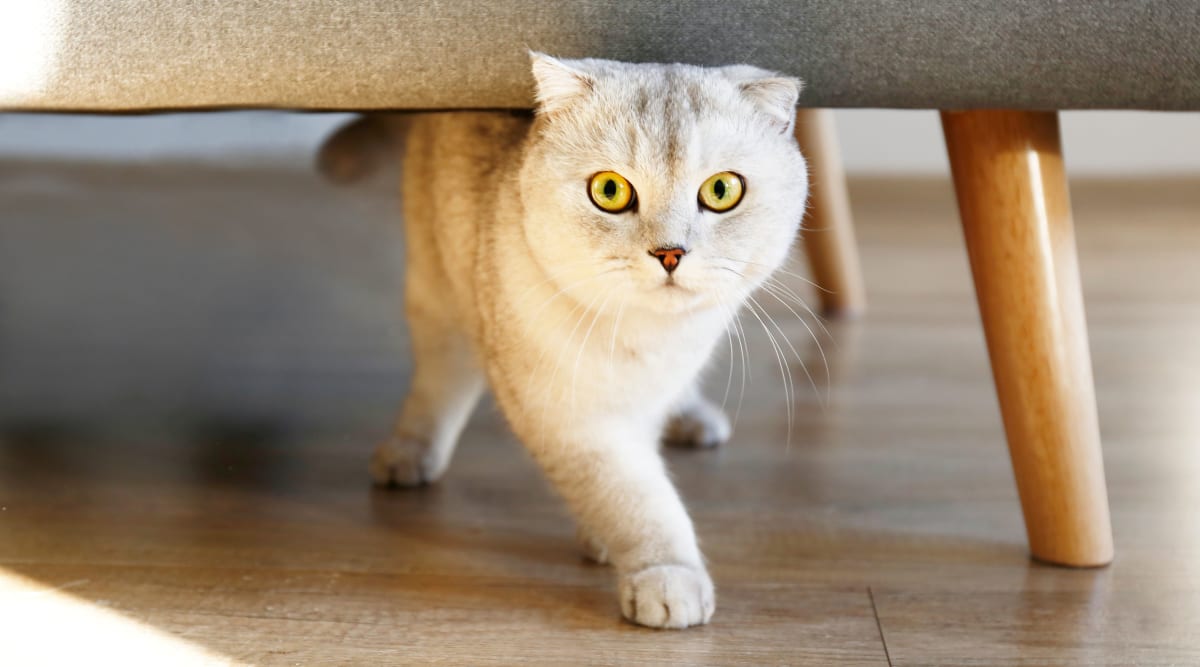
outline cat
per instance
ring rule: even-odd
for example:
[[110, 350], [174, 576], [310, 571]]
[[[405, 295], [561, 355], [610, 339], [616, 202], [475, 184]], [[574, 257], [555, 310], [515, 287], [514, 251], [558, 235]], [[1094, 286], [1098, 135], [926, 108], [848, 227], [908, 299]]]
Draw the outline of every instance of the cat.
[[407, 243], [406, 304], [416, 371], [392, 436], [375, 451], [369, 470], [378, 485], [411, 486], [433, 483], [445, 473], [458, 437], [487, 384], [512, 428], [573, 512], [586, 555], [615, 566], [621, 613], [631, 622], [663, 629], [707, 624], [715, 610], [715, 593], [692, 524], [657, 450], [663, 437], [711, 447], [730, 437], [730, 421], [698, 388], [698, 376], [743, 302], [785, 260], [802, 220], [807, 198], [807, 168], [792, 134], [800, 80], [749, 66], [705, 67], [562, 59], [531, 53], [537, 105], [533, 114], [506, 112], [442, 112], [368, 117], [337, 132], [322, 149], [319, 165], [334, 180], [353, 180], [372, 170], [393, 137], [403, 145], [403, 210]]

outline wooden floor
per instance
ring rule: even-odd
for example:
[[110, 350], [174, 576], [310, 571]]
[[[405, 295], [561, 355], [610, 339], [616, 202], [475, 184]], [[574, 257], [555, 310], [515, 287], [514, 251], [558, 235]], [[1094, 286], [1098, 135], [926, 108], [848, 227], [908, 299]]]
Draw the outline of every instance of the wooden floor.
[[[742, 403], [733, 443], [717, 452], [670, 451], [670, 464], [688, 502], [718, 586], [718, 611], [710, 627], [655, 633], [620, 621], [610, 571], [584, 563], [576, 552], [570, 522], [495, 414], [480, 410], [444, 483], [426, 490], [385, 492], [367, 486], [366, 456], [389, 424], [383, 408], [309, 430], [215, 421], [192, 431], [127, 428], [118, 436], [13, 417], [0, 435], [0, 664], [366, 664], [561, 665], [1200, 665], [1200, 182], [1079, 183], [1074, 194], [1117, 547], [1116, 563], [1102, 570], [1055, 570], [1029, 561], [951, 194], [945, 182], [852, 182], [871, 309], [867, 318], [820, 334], [830, 373], [805, 328], [781, 306], [771, 308], [814, 378], [788, 360], [794, 417], [789, 440], [787, 402], [772, 349], [752, 318], [744, 318], [753, 352], [743, 401], [740, 364], [734, 364], [730, 408]], [[101, 188], [107, 204], [161, 217], [198, 216], [236, 196], [246, 221], [306, 230], [342, 208], [383, 228], [386, 204], [361, 209], [302, 174], [176, 170], [128, 170]], [[87, 185], [81, 171], [64, 169], [39, 203], [45, 211]], [[25, 200], [0, 198], [0, 236]], [[304, 364], [282, 338], [274, 367]], [[724, 394], [728, 367], [722, 359], [710, 377], [717, 398]], [[380, 270], [361, 290], [380, 294], [395, 270]], [[337, 379], [350, 395], [367, 370], [347, 369]], [[95, 380], [49, 364], [63, 386]], [[230, 373], [231, 392], [257, 380]], [[41, 401], [56, 401], [55, 383], [42, 383]], [[85, 213], [62, 203], [62, 224]], [[269, 405], [286, 422], [288, 402]], [[213, 220], [226, 232], [240, 218]], [[0, 374], [9, 362], [0, 336]], [[218, 337], [223, 321], [205, 323]]]

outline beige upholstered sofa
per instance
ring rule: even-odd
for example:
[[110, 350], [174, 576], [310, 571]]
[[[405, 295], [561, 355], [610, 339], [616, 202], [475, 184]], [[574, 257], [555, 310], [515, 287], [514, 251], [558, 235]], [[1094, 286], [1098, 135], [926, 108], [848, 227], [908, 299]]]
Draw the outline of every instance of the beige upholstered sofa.
[[[705, 64], [746, 62], [799, 75], [809, 84], [801, 101], [804, 107], [895, 107], [944, 109], [943, 123], [983, 320], [1033, 554], [1049, 562], [1080, 566], [1103, 565], [1113, 554], [1083, 310], [1055, 110], [1071, 108], [1200, 109], [1200, 4], [1186, 0], [1022, 0], [1002, 3], [985, 0], [876, 1], [566, 0], [560, 2], [457, 0], [22, 0], [0, 6], [0, 110], [140, 113], [184, 109], [268, 108], [345, 110], [528, 107], [532, 97], [525, 50], [636, 61], [677, 61]], [[806, 240], [816, 279], [828, 288], [826, 308], [849, 311], [863, 306], [854, 249], [826, 114], [803, 111], [798, 135], [824, 185], [814, 193], [815, 230]]]

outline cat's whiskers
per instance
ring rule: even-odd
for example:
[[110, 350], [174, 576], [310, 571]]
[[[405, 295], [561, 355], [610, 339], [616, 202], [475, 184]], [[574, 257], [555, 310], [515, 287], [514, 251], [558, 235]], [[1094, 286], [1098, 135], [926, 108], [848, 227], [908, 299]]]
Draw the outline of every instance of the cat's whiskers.
[[[541, 421], [541, 431], [538, 435], [538, 440], [544, 447], [548, 444], [546, 437], [546, 422], [547, 406], [553, 402], [553, 385], [549, 381], [542, 384], [540, 399], [543, 405]], [[537, 361], [531, 369], [529, 378], [526, 384], [526, 395], [529, 401], [535, 401], [532, 392], [535, 379], [539, 377], [542, 366], [550, 349], [550, 345], [544, 345]], [[558, 323], [565, 327], [571, 318], [575, 317], [577, 312], [586, 307], [581, 301]], [[578, 316], [578, 321], [581, 321], [586, 311]], [[561, 350], [558, 360], [561, 362]], [[556, 374], [558, 364], [554, 367]]]
[[733, 423], [736, 428], [738, 422], [745, 394], [748, 379], [752, 380], [752, 370], [748, 362], [749, 358], [748, 345], [743, 324], [740, 318], [741, 304], [735, 300], [734, 305], [731, 309], [732, 318], [731, 323], [734, 334], [737, 338], [741, 361], [741, 387], [738, 401], [735, 411]]
[[612, 295], [620, 287], [612, 287], [606, 292], [604, 300], [594, 314], [591, 322], [579, 347], [579, 350], [576, 356], [572, 372], [571, 387], [571, 394], [570, 403], [572, 417], [574, 414], [575, 403], [576, 395], [576, 388], [579, 366], [589, 338], [596, 324], [603, 315], [606, 308]]
[[[548, 345], [543, 345], [541, 353], [535, 363], [531, 368], [530, 375], [526, 384], [526, 395], [530, 397], [534, 380], [538, 375], [540, 369], [550, 348]], [[565, 325], [580, 309], [584, 308], [584, 304], [580, 301], [556, 324], [555, 328], [558, 328], [558, 324]]]
[[[542, 313], [549, 304], [572, 289], [600, 278], [614, 270], [605, 271], [584, 280], [578, 281], [559, 290], [545, 301], [530, 318], [528, 324], [532, 326], [539, 321]], [[534, 380], [537, 376], [550, 346], [544, 346], [535, 364], [531, 367], [530, 374], [526, 384], [525, 395], [530, 396]], [[563, 319], [563, 323], [573, 317], [577, 311], [585, 306], [582, 302], [577, 302]]]
[[[589, 302], [577, 319], [567, 338], [561, 345], [555, 362], [554, 369], [546, 386], [549, 391], [553, 390], [561, 367], [564, 355], [574, 339], [587, 314], [600, 298], [610, 293], [615, 287], [603, 293], [598, 294]], [[543, 426], [548, 423], [547, 417], [550, 405], [554, 402], [551, 396], [546, 396], [543, 406], [541, 422]], [[593, 322], [596, 315], [593, 311]]]
[[544, 279], [526, 287], [522, 292], [513, 299], [514, 305], [519, 307], [524, 304], [525, 299], [529, 297], [534, 290], [547, 284], [548, 283], [558, 281], [565, 276], [567, 272], [563, 269], [570, 269], [585, 264], [594, 262], [590, 257], [569, 262], [561, 263], [555, 266], [560, 270], [556, 272], [547, 271]]
[[[567, 294], [570, 290], [601, 277], [597, 275], [590, 278], [583, 279], [561, 288], [541, 303], [538, 307], [528, 319], [528, 324], [532, 325], [538, 322], [542, 314], [551, 303], [561, 296]], [[582, 304], [577, 303], [576, 307]]]
[[[813, 381], [813, 387], [819, 404], [823, 410], [831, 399], [830, 370], [828, 360], [820, 341], [816, 334], [804, 319], [792, 308], [790, 304], [773, 291], [768, 284], [763, 284], [764, 291], [782, 304], [788, 311], [792, 313], [806, 330], [814, 342], [822, 359], [825, 375], [825, 390], [826, 398], [823, 404], [821, 400], [821, 394]], [[801, 363], [811, 382], [812, 378], [802, 360]]]
[[781, 377], [785, 399], [787, 419], [787, 447], [789, 451], [793, 427], [794, 387], [789, 374], [786, 369], [786, 357], [772, 332], [758, 312], [757, 303], [751, 296], [746, 303], [750, 312], [759, 322], [767, 336], [775, 354]]
[[[777, 279], [771, 274], [763, 278], [760, 287], [765, 288], [770, 285], [789, 298], [811, 316], [827, 337], [833, 340], [833, 336], [823, 322], [823, 318], [815, 312], [807, 302], [789, 286]], [[731, 267], [717, 264], [715, 268], [729, 272], [751, 283], [757, 279]], [[718, 259], [729, 259], [719, 257]]]
[[[818, 388], [814, 378], [808, 368], [803, 358], [791, 342], [789, 338], [777, 322], [763, 305], [752, 296], [748, 298], [759, 308], [762, 313], [774, 327], [795, 357], [810, 383], [819, 406], [824, 409], [820, 390]], [[812, 334], [811, 329], [808, 330]]]
[[625, 308], [629, 300], [623, 298], [618, 308], [617, 314], [613, 322], [612, 330], [609, 348], [609, 355], [607, 369], [608, 374], [611, 376], [614, 362], [615, 350], [617, 339]]
[[723, 256], [713, 258], [754, 266], [766, 268], [771, 273], [779, 273], [797, 279], [822, 292], [831, 294], [831, 291], [817, 284], [810, 279], [804, 276], [780, 267], [773, 267], [769, 264]]
[[[723, 412], [726, 408], [732, 385], [734, 360], [734, 353], [732, 335], [730, 332], [730, 326], [727, 324], [724, 331], [728, 346], [727, 382], [721, 404]], [[715, 294], [720, 309], [724, 316], [727, 323], [731, 321], [734, 315], [727, 305], [719, 292]]]
[[806, 313], [812, 317], [814, 321], [825, 335], [836, 347], [837, 343], [836, 339], [825, 325], [822, 317], [815, 312], [807, 303], [806, 301], [787, 285], [772, 277], [768, 277], [763, 284], [764, 289], [770, 287], [778, 290], [779, 294], [788, 297], [795, 304], [801, 307]]
[[[544, 309], [548, 307], [553, 300], [566, 293], [570, 290], [593, 281], [610, 274], [627, 269], [629, 265], [621, 264], [623, 265], [610, 267], [596, 274], [576, 281], [560, 289], [544, 301], [529, 318], [529, 323], [532, 324], [536, 322]], [[551, 280], [556, 279], [553, 277], [543, 281], [538, 285], [544, 285]]]
[[[770, 295], [778, 301], [794, 315], [810, 335], [821, 357], [825, 373], [825, 398], [822, 402], [822, 395], [802, 358], [796, 353], [797, 358], [809, 379], [817, 398], [819, 406], [824, 410], [831, 401], [832, 390], [830, 383], [831, 376], [828, 359], [820, 339], [808, 323], [782, 296], [786, 296], [792, 299], [813, 317], [828, 339], [833, 341], [836, 347], [836, 340], [822, 322], [820, 317], [797, 295], [786, 286], [769, 277], [761, 286], [764, 292]], [[748, 276], [734, 269], [724, 266], [717, 266], [722, 270], [727, 271], [748, 280]], [[795, 348], [791, 346], [790, 341], [776, 323], [776, 327], [795, 353]], [[765, 314], [767, 310], [759, 304]]]

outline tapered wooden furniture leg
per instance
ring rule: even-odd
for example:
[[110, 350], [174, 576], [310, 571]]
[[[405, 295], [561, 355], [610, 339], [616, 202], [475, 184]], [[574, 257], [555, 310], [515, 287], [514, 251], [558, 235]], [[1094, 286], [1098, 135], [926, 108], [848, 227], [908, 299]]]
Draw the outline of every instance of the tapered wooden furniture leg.
[[1113, 548], [1093, 382], [1069, 199], [1055, 112], [988, 111], [942, 112], [942, 122], [983, 324], [1032, 554], [1039, 560], [1067, 566], [1102, 566], [1112, 561]]
[[854, 316], [865, 310], [865, 295], [850, 209], [832, 111], [827, 109], [802, 109], [798, 111], [795, 134], [802, 151], [808, 160], [810, 169], [810, 203], [802, 235], [814, 282], [818, 285], [823, 312], [832, 316]]

